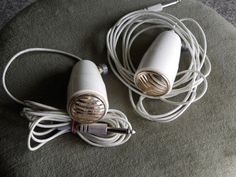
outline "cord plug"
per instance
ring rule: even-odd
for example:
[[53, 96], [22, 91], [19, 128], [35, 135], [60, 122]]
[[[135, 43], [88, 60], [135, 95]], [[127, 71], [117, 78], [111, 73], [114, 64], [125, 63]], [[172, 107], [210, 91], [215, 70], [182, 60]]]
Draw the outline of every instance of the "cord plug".
[[164, 8], [174, 5], [180, 2], [181, 2], [181, 0], [177, 0], [175, 1], [170, 3], [164, 4], [159, 4], [161, 3], [153, 5], [146, 8], [145, 10], [151, 11], [158, 12], [162, 11], [163, 9]]
[[77, 129], [79, 132], [84, 133], [88, 133], [98, 135], [106, 135], [110, 132], [111, 133], [130, 134], [135, 134], [135, 132], [136, 131], [125, 128], [121, 128], [107, 127], [109, 126], [105, 123], [95, 123], [91, 124], [78, 124]]

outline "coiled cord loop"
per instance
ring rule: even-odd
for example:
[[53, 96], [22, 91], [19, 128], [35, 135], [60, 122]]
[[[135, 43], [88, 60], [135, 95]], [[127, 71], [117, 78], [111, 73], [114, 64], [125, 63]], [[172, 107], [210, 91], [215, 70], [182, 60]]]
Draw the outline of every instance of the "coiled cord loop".
[[[207, 50], [207, 43], [205, 34], [202, 28], [194, 19], [188, 18], [179, 19], [176, 17], [167, 13], [144, 10], [140, 10], [130, 13], [121, 18], [109, 31], [106, 38], [107, 48], [107, 56], [109, 64], [113, 72], [116, 76], [129, 90], [129, 96], [132, 106], [139, 115], [147, 119], [164, 123], [172, 121], [179, 117], [191, 104], [200, 99], [206, 93], [208, 85], [206, 77], [207, 78], [211, 70], [211, 62], [206, 54]], [[187, 69], [183, 71], [179, 71], [177, 75], [178, 76], [174, 83], [172, 91], [165, 95], [161, 96], [152, 96], [142, 93], [136, 86], [134, 82], [134, 75], [137, 69], [134, 65], [130, 51], [133, 44], [138, 37], [147, 31], [152, 29], [156, 29], [158, 28], [173, 30], [181, 37], [183, 49], [184, 48], [188, 50], [191, 56], [189, 65]], [[162, 114], [155, 115], [148, 112], [143, 103], [143, 99], [155, 99], [176, 106], [172, 110]], [[201, 46], [197, 39], [184, 23], [186, 22], [191, 22], [199, 29], [203, 43]], [[180, 101], [173, 101], [173, 98], [182, 94], [185, 94], [184, 98]], [[140, 95], [139, 101], [136, 104], [133, 97], [133, 93]], [[120, 44], [121, 46], [121, 55], [118, 54], [117, 49]], [[202, 89], [198, 89], [199, 86], [203, 87]]]

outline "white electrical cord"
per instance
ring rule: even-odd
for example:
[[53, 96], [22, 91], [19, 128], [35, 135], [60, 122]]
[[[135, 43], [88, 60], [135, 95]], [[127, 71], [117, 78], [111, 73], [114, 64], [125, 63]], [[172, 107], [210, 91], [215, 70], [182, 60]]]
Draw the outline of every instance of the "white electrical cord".
[[[172, 121], [179, 117], [192, 103], [202, 98], [206, 91], [208, 86], [206, 77], [210, 74], [211, 68], [211, 64], [207, 55], [206, 56], [207, 48], [207, 43], [205, 33], [199, 24], [193, 19], [187, 18], [179, 19], [176, 17], [167, 13], [160, 12], [163, 7], [167, 7], [168, 5], [164, 6], [158, 4], [148, 8], [145, 10], [140, 10], [132, 12], [124, 16], [109, 30], [106, 41], [108, 50], [108, 61], [111, 68], [114, 73], [121, 82], [128, 87], [130, 101], [133, 107], [138, 114], [147, 119], [164, 123]], [[191, 55], [191, 60], [187, 70], [181, 71], [177, 74], [178, 78], [174, 83], [172, 91], [166, 95], [159, 97], [149, 96], [142, 93], [136, 86], [134, 82], [134, 75], [137, 69], [134, 66], [130, 51], [133, 44], [138, 37], [145, 32], [152, 29], [156, 29], [157, 28], [164, 28], [170, 30], [174, 30], [181, 38], [184, 48], [188, 49], [188, 50]], [[162, 114], [152, 114], [147, 111], [143, 103], [144, 99], [155, 99], [176, 106], [172, 110]], [[199, 30], [202, 36], [203, 44], [202, 47], [192, 32], [187, 27], [183, 22], [192, 22]], [[185, 94], [185, 97], [180, 101], [173, 101], [173, 98]], [[136, 104], [133, 97], [133, 93], [139, 94], [139, 99]], [[121, 41], [121, 56], [118, 55], [117, 49], [120, 43]], [[198, 89], [199, 86], [203, 86], [201, 90]], [[177, 1], [173, 3], [180, 2]]]
[[[29, 150], [34, 151], [38, 149], [48, 142], [61, 135], [72, 131], [71, 128], [72, 121], [68, 114], [64, 111], [54, 107], [32, 101], [22, 101], [15, 97], [8, 89], [6, 83], [6, 74], [11, 64], [20, 56], [27, 53], [32, 52], [47, 52], [60, 54], [65, 55], [77, 60], [82, 60], [81, 58], [75, 55], [62, 51], [53, 49], [41, 48], [30, 48], [19, 52], [12, 57], [7, 64], [3, 72], [2, 81], [3, 87], [6, 92], [9, 96], [11, 98], [18, 103], [26, 107], [24, 107], [22, 112], [22, 116], [26, 117], [29, 121], [29, 127], [30, 131], [28, 137], [28, 146]], [[122, 144], [128, 141], [134, 131], [128, 134], [110, 133], [104, 136], [86, 133], [82, 133], [78, 130], [75, 132], [85, 141], [90, 144], [94, 146], [103, 147], [108, 147], [117, 146]], [[108, 112], [99, 122], [108, 124], [110, 126], [116, 128], [122, 128], [132, 130], [132, 127], [127, 118], [125, 114], [120, 111], [113, 109], [109, 109]]]
[[[180, 1], [178, 1], [165, 5], [159, 4], [149, 7], [145, 10], [141, 10], [130, 13], [121, 18], [109, 31], [107, 35], [108, 60], [112, 70], [117, 77], [129, 88], [129, 97], [132, 105], [136, 112], [143, 117], [153, 121], [164, 122], [169, 122], [177, 118], [194, 102], [200, 99], [205, 93], [207, 89], [207, 77], [210, 73], [211, 69], [211, 65], [209, 59], [206, 54], [207, 48], [206, 38], [204, 32], [199, 24], [194, 20], [189, 18], [179, 19], [169, 14], [159, 12], [165, 7], [175, 4]], [[139, 91], [134, 82], [134, 74], [136, 70], [132, 61], [130, 51], [135, 39], [145, 32], [157, 28], [165, 28], [173, 30], [179, 35], [182, 40], [184, 48], [188, 49], [191, 55], [191, 59], [190, 64], [187, 70], [181, 71], [177, 74], [179, 77], [175, 82], [172, 91], [166, 95], [159, 97], [148, 96]], [[26, 106], [21, 113], [30, 121], [29, 125], [30, 131], [28, 138], [28, 148], [32, 151], [36, 150], [51, 140], [65, 133], [71, 132], [71, 119], [65, 111], [43, 104], [31, 101], [22, 101], [17, 98], [7, 89], [5, 77], [9, 67], [14, 60], [21, 55], [31, 52], [46, 52], [62, 54], [73, 58], [77, 60], [81, 60], [81, 58], [69, 53], [60, 50], [40, 48], [31, 48], [22, 51], [13, 56], [9, 61], [6, 66], [3, 73], [2, 80], [3, 86], [7, 94], [16, 102]], [[125, 143], [131, 136], [131, 134], [118, 134], [114, 133], [103, 136], [99, 136], [86, 133], [81, 133], [77, 130], [77, 134], [88, 143], [95, 146], [103, 147], [116, 146]], [[100, 121], [108, 124], [113, 127], [120, 128], [128, 128], [132, 131], [132, 127], [127, 118], [123, 113], [117, 110], [110, 109], [105, 117]], [[148, 112], [143, 104], [144, 99], [155, 99], [177, 106], [170, 111], [163, 114], [154, 115]], [[199, 44], [196, 38], [183, 22], [193, 22], [202, 34], [203, 46]], [[122, 57], [119, 57], [117, 50], [118, 42], [121, 37], [122, 43]], [[186, 94], [182, 101], [173, 101], [172, 98], [176, 97], [181, 94]], [[137, 103], [134, 102], [133, 92], [140, 96]], [[198, 88], [201, 84], [203, 88], [199, 92]], [[37, 144], [32, 146], [32, 141]], [[138, 31], [138, 27], [142, 27], [142, 29]]]

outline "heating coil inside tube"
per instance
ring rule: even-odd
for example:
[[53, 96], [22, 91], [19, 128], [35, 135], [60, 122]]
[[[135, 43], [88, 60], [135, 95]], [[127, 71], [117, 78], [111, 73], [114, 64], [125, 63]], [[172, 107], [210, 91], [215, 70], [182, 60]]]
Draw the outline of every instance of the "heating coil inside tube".
[[155, 72], [149, 71], [144, 71], [142, 72], [141, 72], [136, 75], [135, 82], [138, 88], [145, 94], [153, 96], [158, 96], [165, 95], [168, 91], [170, 87], [170, 82], [169, 84], [168, 79], [161, 75]]

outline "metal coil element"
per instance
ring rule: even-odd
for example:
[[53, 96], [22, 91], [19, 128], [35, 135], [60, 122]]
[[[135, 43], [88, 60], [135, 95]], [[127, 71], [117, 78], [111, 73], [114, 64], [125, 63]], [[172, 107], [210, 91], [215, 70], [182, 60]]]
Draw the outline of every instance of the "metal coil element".
[[100, 97], [90, 94], [83, 94], [85, 95], [74, 96], [71, 100], [69, 104], [69, 113], [70, 113], [72, 118], [75, 120], [79, 121], [81, 123], [91, 123], [96, 122], [103, 117], [106, 113], [106, 108], [104, 103]]
[[143, 71], [139, 73], [138, 73], [135, 78], [135, 83], [138, 88], [145, 94], [151, 96], [160, 96], [164, 95], [169, 91], [170, 87], [169, 81], [167, 80], [165, 76], [155, 72], [149, 71]]

